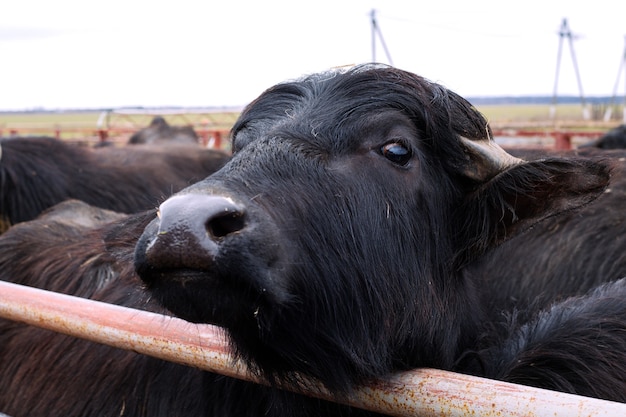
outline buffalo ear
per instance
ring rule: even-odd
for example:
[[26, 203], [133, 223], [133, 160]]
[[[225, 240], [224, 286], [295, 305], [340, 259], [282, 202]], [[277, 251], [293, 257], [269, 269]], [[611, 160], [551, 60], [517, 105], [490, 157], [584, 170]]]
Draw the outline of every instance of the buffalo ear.
[[582, 206], [591, 202], [603, 193], [610, 181], [610, 168], [608, 163], [597, 160], [577, 158], [573, 159], [550, 158], [542, 160], [515, 163], [468, 193], [464, 202], [457, 212], [457, 224], [465, 225], [458, 229], [458, 242], [461, 249], [457, 256], [459, 264], [464, 264], [480, 255], [490, 248], [496, 246], [547, 218]]

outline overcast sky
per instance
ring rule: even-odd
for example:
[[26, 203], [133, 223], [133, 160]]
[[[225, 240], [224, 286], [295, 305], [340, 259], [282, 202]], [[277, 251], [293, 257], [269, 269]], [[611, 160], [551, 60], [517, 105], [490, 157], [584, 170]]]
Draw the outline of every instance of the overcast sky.
[[[565, 17], [575, 37], [574, 46], [585, 96], [612, 94], [623, 58], [626, 30], [626, 0], [529, 0], [521, 1], [489, 0], [318, 0], [314, 1], [212, 0], [197, 1], [119, 0], [4, 0], [0, 7], [0, 110], [43, 108], [91, 108], [137, 106], [242, 106], [274, 83], [334, 67], [373, 60], [371, 10], [376, 10], [377, 23], [394, 65], [437, 81], [465, 96], [551, 95], [554, 88], [560, 25]], [[564, 39], [558, 93], [575, 95], [579, 93], [568, 41]], [[389, 62], [379, 41], [376, 45], [376, 61]], [[622, 97], [626, 89], [623, 69], [618, 91]]]

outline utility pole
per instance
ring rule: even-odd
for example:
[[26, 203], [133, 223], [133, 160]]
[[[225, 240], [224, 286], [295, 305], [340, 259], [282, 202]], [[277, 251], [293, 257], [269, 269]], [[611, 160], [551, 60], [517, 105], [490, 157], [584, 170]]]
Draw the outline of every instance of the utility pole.
[[607, 108], [604, 117], [604, 121], [606, 122], [610, 121], [612, 114], [613, 108], [616, 103], [617, 92], [619, 85], [620, 79], [622, 74], [622, 70], [624, 70], [624, 98], [623, 117], [623, 121], [626, 125], [626, 65], [625, 67], [626, 59], [626, 35], [625, 37], [625, 44], [622, 59], [619, 67], [616, 81], [614, 87], [612, 95], [610, 104]]
[[578, 85], [583, 113], [583, 117], [586, 121], [590, 118], [589, 111], [586, 104], [583, 92], [581, 79], [578, 67], [573, 44], [573, 35], [568, 25], [567, 21], [564, 17], [559, 32], [559, 43], [557, 59], [555, 82], [554, 87], [552, 101], [552, 105], [550, 109], [550, 114], [551, 118], [554, 118], [556, 114], [557, 94], [558, 82], [560, 70], [560, 65], [562, 52], [563, 40], [566, 38], [569, 42], [570, 52], [573, 63]]
[[380, 41], [386, 55], [389, 64], [393, 66], [393, 63], [380, 29], [378, 26], [376, 18], [376, 10], [372, 9], [370, 15], [371, 19], [372, 37], [372, 62], [377, 62], [376, 57], [376, 42], [377, 36]]

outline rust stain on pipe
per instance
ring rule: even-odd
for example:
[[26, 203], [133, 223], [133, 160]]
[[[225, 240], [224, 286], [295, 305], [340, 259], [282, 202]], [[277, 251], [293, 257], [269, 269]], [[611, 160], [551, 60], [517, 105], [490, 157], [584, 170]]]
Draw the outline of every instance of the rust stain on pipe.
[[[21, 322], [76, 337], [156, 357], [162, 359], [257, 383], [264, 383], [248, 372], [244, 364], [236, 360], [230, 353], [226, 336], [223, 330], [214, 326], [193, 324], [180, 319], [0, 281], [0, 317]], [[365, 387], [358, 388], [347, 398], [336, 398], [312, 380], [309, 385], [311, 389], [304, 393], [301, 389], [294, 389], [304, 394], [342, 403], [384, 414], [400, 417], [451, 417], [472, 416], [499, 417], [503, 416], [574, 417], [626, 416], [626, 404], [618, 403], [529, 387], [433, 369], [419, 369], [396, 374]]]

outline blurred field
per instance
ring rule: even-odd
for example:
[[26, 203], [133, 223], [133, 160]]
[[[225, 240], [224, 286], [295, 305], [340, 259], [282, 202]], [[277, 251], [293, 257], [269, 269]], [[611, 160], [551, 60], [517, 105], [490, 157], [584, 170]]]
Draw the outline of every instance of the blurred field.
[[488, 119], [493, 128], [526, 127], [537, 128], [541, 127], [562, 129], [567, 127], [576, 130], [611, 128], [621, 123], [622, 109], [619, 105], [613, 109], [612, 118], [608, 122], [603, 121], [607, 107], [596, 105], [587, 107], [588, 120], [584, 118], [581, 104], [570, 104], [556, 105], [554, 117], [551, 116], [551, 106], [547, 104], [519, 104], [515, 105], [483, 105], [477, 107]]
[[136, 131], [149, 125], [154, 116], [159, 115], [163, 116], [170, 125], [191, 125], [198, 131], [218, 131], [227, 132], [236, 120], [239, 113], [235, 111], [188, 111], [167, 112], [161, 113], [150, 110], [145, 112], [128, 112], [124, 113], [93, 111], [59, 112], [8, 112], [0, 113], [0, 136], [33, 136], [37, 135], [54, 136], [64, 139], [73, 140], [99, 140], [101, 131], [107, 131], [113, 139], [125, 140]]
[[[147, 126], [155, 115], [160, 114], [172, 125], [191, 125], [198, 130], [218, 130], [227, 133], [238, 116], [238, 111], [178, 111], [174, 113], [159, 113], [154, 110], [142, 113], [138, 112], [125, 113], [92, 111], [60, 112], [32, 112], [24, 113], [12, 112], [0, 113], [0, 136], [23, 135], [39, 135], [56, 136], [63, 139], [78, 140], [98, 140], [98, 129], [109, 129], [114, 135], [116, 131], [125, 138], [129, 137], [133, 132]], [[555, 118], [550, 118], [550, 105], [546, 104], [499, 104], [476, 106], [487, 117], [493, 129], [522, 129], [547, 130], [564, 129], [578, 131], [590, 130], [605, 131], [620, 124], [620, 119], [614, 119], [608, 122], [601, 121], [605, 109], [590, 108], [591, 120], [583, 120], [582, 107], [578, 104], [563, 104], [556, 107]], [[621, 108], [615, 114], [621, 117]]]

